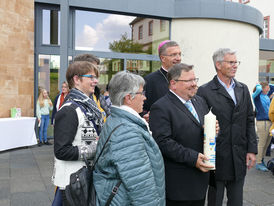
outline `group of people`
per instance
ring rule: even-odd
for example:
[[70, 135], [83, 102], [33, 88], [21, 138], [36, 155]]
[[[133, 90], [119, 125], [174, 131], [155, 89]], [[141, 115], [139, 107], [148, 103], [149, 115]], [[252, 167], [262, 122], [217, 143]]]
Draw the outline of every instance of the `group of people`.
[[[199, 87], [197, 85], [198, 79], [193, 71], [194, 66], [181, 63], [181, 49], [176, 42], [168, 40], [159, 44], [158, 50], [162, 67], [144, 78], [138, 75], [125, 71], [119, 72], [113, 76], [108, 85], [109, 95], [112, 105], [110, 110], [105, 108], [106, 104], [96, 92], [99, 73], [97, 67], [99, 63], [94, 60], [88, 60], [88, 55], [83, 55], [75, 58], [73, 63], [69, 65], [66, 76], [70, 91], [55, 116], [54, 129], [54, 150], [55, 158], [53, 182], [61, 191], [63, 205], [69, 205], [65, 193], [65, 188], [69, 183], [71, 173], [75, 172], [85, 165], [84, 158], [88, 159], [90, 163], [103, 151], [95, 167], [93, 174], [94, 185], [96, 192], [97, 205], [105, 205], [110, 195], [121, 181], [117, 193], [112, 200], [111, 205], [151, 205], [184, 206], [204, 206], [208, 190], [208, 206], [222, 206], [225, 188], [227, 196], [227, 205], [238, 206], [243, 205], [243, 189], [246, 171], [255, 165], [257, 150], [257, 139], [252, 102], [247, 86], [234, 78], [240, 63], [237, 59], [236, 52], [226, 48], [219, 49], [213, 54], [213, 58], [216, 74], [211, 81]], [[216, 130], [216, 171], [204, 162], [209, 159], [203, 154], [204, 122], [204, 117], [211, 110], [218, 120]], [[107, 139], [111, 134], [110, 139], [104, 148]]]
[[254, 102], [255, 107], [256, 121], [258, 140], [258, 152], [256, 162], [256, 169], [264, 172], [268, 171], [268, 169], [264, 161], [264, 157], [267, 156], [265, 155], [270, 156], [271, 144], [273, 138], [274, 132], [274, 101], [272, 101], [274, 93], [274, 85], [267, 82], [259, 82], [255, 87], [253, 91], [252, 97]]

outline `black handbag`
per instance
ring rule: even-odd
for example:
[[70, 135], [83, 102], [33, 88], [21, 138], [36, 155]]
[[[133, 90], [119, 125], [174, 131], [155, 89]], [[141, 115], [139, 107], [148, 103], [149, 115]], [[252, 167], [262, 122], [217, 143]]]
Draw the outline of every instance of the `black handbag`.
[[[96, 206], [96, 192], [93, 183], [93, 171], [97, 162], [101, 155], [105, 147], [111, 136], [116, 129], [122, 125], [121, 123], [120, 125], [116, 126], [110, 134], [105, 143], [100, 153], [97, 158], [92, 165], [93, 166], [90, 166], [85, 156], [84, 157], [84, 161], [86, 165], [74, 173], [73, 172], [70, 176], [70, 181], [69, 185], [67, 185], [65, 190], [66, 198], [70, 205], [71, 206]], [[117, 192], [119, 187], [121, 183], [121, 181], [119, 181], [115, 186], [110, 194], [105, 206], [108, 206]]]

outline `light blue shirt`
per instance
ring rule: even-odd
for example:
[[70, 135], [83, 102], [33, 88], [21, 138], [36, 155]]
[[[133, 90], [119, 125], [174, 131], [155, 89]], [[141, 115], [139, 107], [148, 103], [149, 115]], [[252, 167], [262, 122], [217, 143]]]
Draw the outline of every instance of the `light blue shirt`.
[[220, 83], [226, 90], [233, 100], [235, 105], [237, 104], [237, 103], [234, 90], [235, 86], [235, 82], [232, 78], [231, 81], [230, 86], [227, 88], [226, 84], [220, 80], [218, 76], [217, 77], [217, 78]]

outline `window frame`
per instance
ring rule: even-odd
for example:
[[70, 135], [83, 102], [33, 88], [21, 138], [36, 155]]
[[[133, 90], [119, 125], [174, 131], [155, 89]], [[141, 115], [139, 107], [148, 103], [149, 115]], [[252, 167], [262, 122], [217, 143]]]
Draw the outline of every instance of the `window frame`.
[[142, 40], [143, 38], [143, 25], [139, 25], [141, 26], [138, 26], [138, 40]]
[[148, 36], [152, 36], [153, 34], [153, 20], [152, 20], [148, 22]]

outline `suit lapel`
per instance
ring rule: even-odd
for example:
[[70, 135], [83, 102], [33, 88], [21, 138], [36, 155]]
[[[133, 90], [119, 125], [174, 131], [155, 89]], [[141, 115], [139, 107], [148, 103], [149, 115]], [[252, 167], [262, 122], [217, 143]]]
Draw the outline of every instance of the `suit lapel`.
[[[168, 97], [174, 105], [182, 111], [196, 124], [200, 126], [201, 126], [201, 125], [192, 114], [187, 108], [181, 101], [181, 100], [172, 93], [169, 90], [168, 95]], [[199, 118], [199, 119], [201, 123], [201, 118], [199, 113], [196, 108], [199, 108], [196, 106], [194, 106], [196, 111], [197, 111]]]
[[204, 123], [204, 117], [202, 116], [203, 112], [202, 114], [202, 108], [199, 104], [196, 98], [194, 96], [191, 101], [196, 111], [199, 118], [200, 124], [203, 125]]
[[234, 80], [236, 85], [234, 89], [234, 91], [237, 103], [236, 102], [236, 107], [240, 107], [238, 106], [240, 105], [242, 100], [243, 100], [243, 91], [242, 87], [243, 87], [240, 83], [235, 80]]

